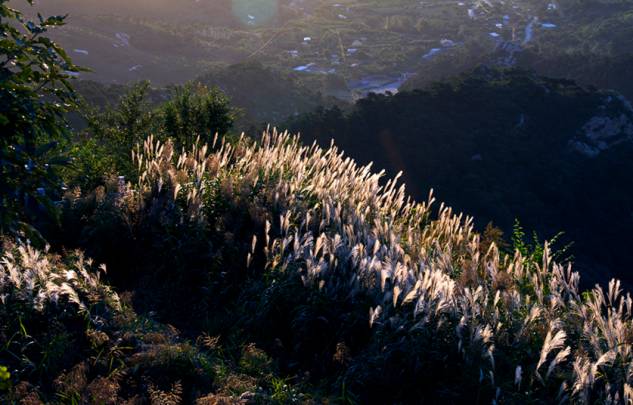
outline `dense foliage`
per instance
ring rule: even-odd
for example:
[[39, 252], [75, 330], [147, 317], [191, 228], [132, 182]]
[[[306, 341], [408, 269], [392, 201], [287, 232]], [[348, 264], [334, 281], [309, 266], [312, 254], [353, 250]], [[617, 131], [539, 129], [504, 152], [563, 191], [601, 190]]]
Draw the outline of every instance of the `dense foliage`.
[[20, 229], [24, 230], [26, 223], [36, 221], [41, 211], [52, 210], [50, 196], [60, 193], [61, 181], [55, 174], [54, 167], [65, 162], [58, 154], [57, 146], [67, 138], [69, 133], [65, 125], [64, 115], [75, 102], [74, 93], [69, 84], [67, 72], [80, 70], [70, 60], [64, 50], [44, 35], [49, 28], [64, 24], [64, 17], [57, 16], [46, 18], [39, 15], [36, 21], [27, 20], [21, 12], [9, 7], [7, 0], [1, 0], [0, 8], [0, 232], [14, 232]]
[[[190, 83], [168, 89], [153, 89], [148, 82], [141, 82], [131, 86], [118, 86], [112, 89], [90, 83], [82, 83], [81, 90], [92, 97], [92, 102], [85, 103], [87, 112], [83, 118], [77, 119], [76, 138], [70, 154], [74, 159], [72, 167], [64, 171], [67, 183], [71, 187], [77, 186], [89, 190], [104, 183], [109, 176], [123, 176], [129, 179], [135, 177], [136, 170], [130, 159], [130, 152], [134, 146], [151, 134], [163, 140], [169, 137], [175, 141], [177, 147], [189, 147], [197, 141], [210, 142], [216, 135], [229, 136], [238, 113], [223, 93], [215, 88], [210, 89], [198, 83]], [[113, 98], [106, 103], [101, 105], [92, 103], [108, 93]]]
[[173, 97], [163, 107], [165, 134], [173, 139], [178, 147], [190, 147], [195, 144], [198, 138], [204, 143], [210, 143], [217, 134], [226, 135], [232, 127], [235, 119], [235, 114], [229, 103], [229, 99], [220, 90], [209, 91], [205, 86], [198, 84], [188, 84], [181, 88], [176, 88]]

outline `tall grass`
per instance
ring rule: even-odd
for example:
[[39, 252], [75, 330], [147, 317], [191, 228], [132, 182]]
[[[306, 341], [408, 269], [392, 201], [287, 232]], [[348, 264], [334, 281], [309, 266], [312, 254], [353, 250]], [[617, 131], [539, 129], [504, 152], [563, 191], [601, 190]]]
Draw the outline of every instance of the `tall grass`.
[[[297, 136], [271, 131], [265, 132], [257, 143], [243, 137], [233, 145], [222, 141], [178, 153], [170, 142], [164, 143], [150, 137], [132, 153], [139, 174], [137, 184], [119, 184], [113, 207], [139, 218], [151, 215], [161, 221], [196, 224], [209, 229], [218, 228], [220, 205], [238, 207], [250, 217], [250, 234], [231, 243], [244, 246], [243, 256], [233, 258], [232, 269], [299, 277], [305, 288], [331, 298], [330, 302], [364, 304], [367, 324], [376, 343], [348, 348], [342, 343], [337, 345], [345, 354], [342, 393], [362, 387], [363, 373], [377, 357], [392, 363], [399, 357], [389, 355], [390, 348], [400, 344], [414, 364], [434, 364], [463, 380], [449, 386], [461, 400], [472, 395], [465, 386], [478, 390], [476, 401], [584, 403], [588, 402], [623, 403], [633, 400], [631, 296], [622, 292], [619, 281], [612, 279], [606, 290], [599, 286], [590, 291], [579, 291], [580, 274], [555, 262], [547, 243], [538, 258], [504, 254], [493, 244], [483, 250], [479, 234], [473, 230], [473, 221], [442, 204], [437, 207], [431, 194], [426, 202], [414, 202], [396, 179], [384, 179], [384, 172], [375, 173], [370, 166], [359, 166], [335, 147], [302, 146]], [[19, 247], [19, 259], [11, 252], [5, 253], [0, 266], [0, 288], [5, 306], [7, 297], [20, 297], [37, 307], [63, 296], [82, 307], [79, 288], [101, 286], [91, 274], [82, 271], [81, 257], [75, 270], [52, 274], [42, 255], [27, 247]], [[402, 390], [405, 383], [385, 373], [378, 378], [391, 383], [394, 391]], [[414, 385], [418, 366], [407, 366]], [[433, 370], [421, 374], [433, 379]], [[448, 374], [439, 370], [437, 380]]]
[[599, 286], [588, 292], [579, 291], [580, 274], [553, 261], [549, 247], [545, 243], [541, 262], [529, 262], [517, 251], [514, 256], [501, 254], [494, 244], [485, 251], [480, 250], [480, 237], [473, 229], [472, 219], [455, 213], [443, 204], [433, 213], [433, 196], [421, 204], [410, 199], [396, 179], [382, 181], [383, 173], [373, 173], [370, 165], [361, 167], [334, 147], [303, 146], [294, 135], [267, 131], [256, 144], [243, 138], [235, 145], [204, 146], [176, 155], [172, 147], [149, 138], [133, 155], [141, 174], [139, 183], [130, 194], [146, 204], [163, 195], [182, 206], [191, 220], [204, 221], [210, 194], [220, 192], [229, 200], [239, 195], [255, 199], [262, 209], [263, 230], [253, 235], [251, 252], [241, 260], [249, 266], [254, 256], [264, 255], [266, 267], [281, 272], [298, 272], [306, 286], [334, 297], [351, 299], [360, 294], [371, 297], [371, 305], [367, 308], [369, 324], [377, 330], [427, 331], [449, 341], [464, 363], [478, 368], [480, 383], [491, 387], [495, 400], [515, 398], [555, 398], [560, 402], [590, 402], [596, 400], [613, 403], [633, 400], [631, 296], [622, 292], [619, 281], [611, 280], [606, 291]]
[[79, 252], [66, 263], [62, 263], [61, 258], [48, 253], [48, 248], [44, 251], [39, 251], [29, 245], [4, 242], [3, 253], [0, 259], [0, 303], [8, 308], [19, 303], [28, 311], [43, 312], [47, 306], [56, 306], [73, 305], [81, 312], [88, 313], [88, 308], [98, 302], [103, 302], [113, 309], [121, 308], [117, 294], [112, 291], [110, 287], [100, 281], [100, 273], [105, 271], [105, 266], [100, 266], [98, 270], [94, 269], [92, 260], [86, 258]]

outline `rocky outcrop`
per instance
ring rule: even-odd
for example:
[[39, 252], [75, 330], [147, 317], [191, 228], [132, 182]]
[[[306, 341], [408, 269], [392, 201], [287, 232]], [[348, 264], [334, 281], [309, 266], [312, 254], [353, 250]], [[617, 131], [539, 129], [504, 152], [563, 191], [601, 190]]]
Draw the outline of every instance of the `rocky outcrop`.
[[629, 102], [621, 96], [611, 95], [605, 98], [605, 102], [600, 108], [600, 112], [589, 119], [582, 127], [578, 136], [571, 140], [570, 145], [576, 151], [589, 157], [594, 157], [598, 155], [603, 151], [623, 142], [633, 142], [633, 110]]

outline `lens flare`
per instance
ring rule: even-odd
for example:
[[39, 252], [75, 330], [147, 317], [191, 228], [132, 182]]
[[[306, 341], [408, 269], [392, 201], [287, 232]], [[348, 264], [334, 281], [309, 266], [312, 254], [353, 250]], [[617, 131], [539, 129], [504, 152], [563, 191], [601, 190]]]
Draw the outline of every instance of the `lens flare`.
[[232, 0], [232, 10], [235, 17], [244, 25], [259, 26], [274, 22], [279, 12], [279, 0]]

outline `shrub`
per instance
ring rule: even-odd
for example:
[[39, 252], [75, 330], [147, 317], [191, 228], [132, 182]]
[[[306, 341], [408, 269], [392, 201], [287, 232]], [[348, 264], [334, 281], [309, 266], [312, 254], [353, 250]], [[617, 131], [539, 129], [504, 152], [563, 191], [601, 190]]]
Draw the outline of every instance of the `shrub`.
[[147, 100], [147, 95], [150, 88], [149, 82], [140, 82], [130, 87], [128, 91], [121, 96], [116, 104], [106, 106], [102, 111], [94, 108], [89, 108], [84, 113], [87, 123], [87, 128], [84, 134], [77, 137], [71, 151], [73, 158], [73, 166], [66, 174], [67, 182], [72, 186], [78, 186], [87, 190], [91, 190], [98, 186], [103, 184], [107, 177], [117, 175], [132, 177], [134, 173], [134, 168], [131, 163], [130, 152], [136, 144], [158, 129], [157, 115]]
[[79, 253], [72, 253], [62, 257], [6, 240], [0, 262], [0, 363], [7, 366], [0, 369], [0, 403], [13, 403], [30, 400], [34, 403], [58, 400], [64, 403], [119, 403], [136, 398], [140, 400], [181, 397], [188, 402], [197, 391], [210, 392], [214, 379], [210, 364], [215, 361], [181, 338], [175, 329], [138, 316], [131, 310], [128, 298], [122, 299], [100, 280], [99, 271]]
[[164, 131], [165, 134], [173, 139], [177, 146], [189, 148], [195, 143], [197, 138], [201, 139], [203, 143], [210, 143], [216, 134], [223, 136], [232, 128], [236, 115], [234, 109], [230, 106], [228, 98], [217, 88], [209, 89], [200, 83], [189, 83], [183, 86], [174, 88], [172, 98], [162, 107]]
[[74, 253], [63, 259], [44, 251], [39, 251], [29, 246], [5, 241], [0, 266], [0, 340], [2, 344], [0, 358], [12, 371], [12, 377], [18, 379], [29, 377], [34, 381], [45, 380], [57, 375], [83, 357], [86, 345], [85, 329], [99, 331], [120, 309], [119, 297], [107, 286], [100, 282], [99, 270], [94, 269], [91, 261], [86, 259], [79, 253]]
[[171, 99], [161, 104], [149, 99], [151, 89], [148, 81], [137, 83], [121, 96], [116, 104], [106, 106], [101, 110], [89, 107], [85, 114], [88, 126], [84, 133], [76, 137], [76, 141], [72, 146], [73, 167], [65, 172], [67, 182], [72, 186], [78, 186], [89, 191], [104, 184], [107, 178], [117, 175], [136, 181], [136, 170], [130, 158], [130, 151], [151, 134], [165, 142], [169, 137], [174, 141], [176, 148], [191, 147], [199, 137], [203, 143], [210, 143], [216, 134], [227, 135], [231, 129], [237, 113], [230, 105], [227, 97], [218, 88], [209, 89], [200, 84], [190, 83], [172, 88]]

